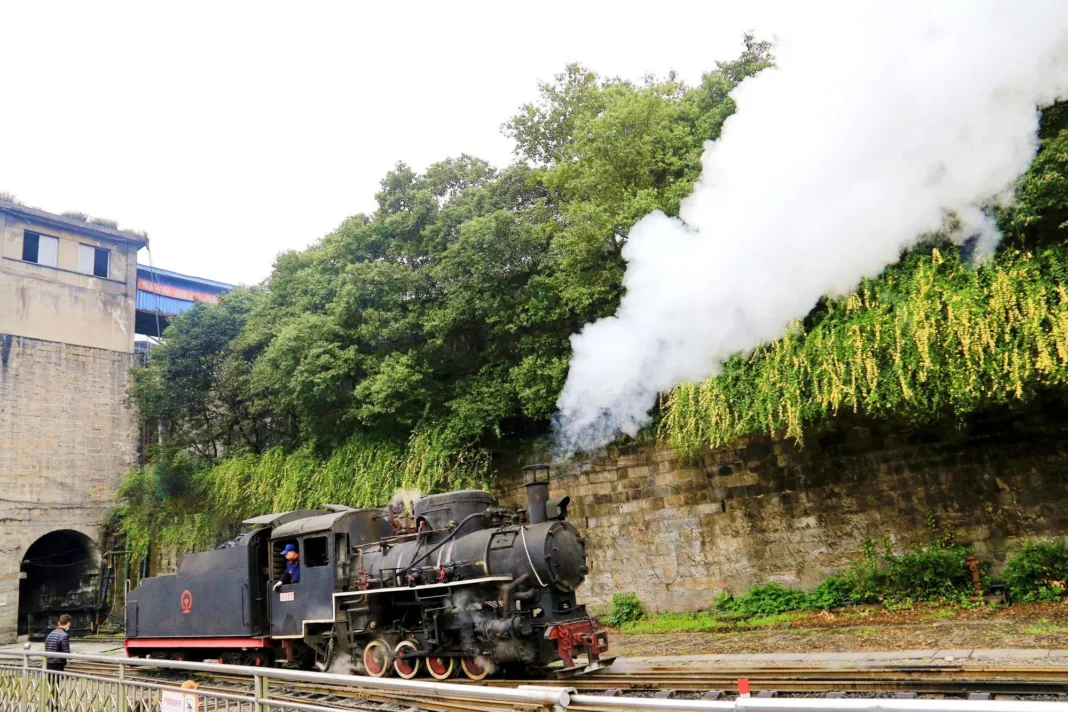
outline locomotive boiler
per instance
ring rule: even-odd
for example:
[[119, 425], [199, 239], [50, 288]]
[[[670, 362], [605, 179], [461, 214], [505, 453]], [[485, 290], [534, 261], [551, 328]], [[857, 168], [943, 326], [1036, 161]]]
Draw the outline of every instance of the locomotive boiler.
[[[469, 490], [423, 497], [406, 513], [390, 507], [357, 510], [339, 506], [258, 517], [245, 521], [249, 530], [217, 550], [184, 556], [175, 575], [150, 578], [128, 595], [126, 617], [127, 649], [131, 654], [190, 659], [212, 658], [246, 664], [284, 664], [325, 669], [340, 651], [349, 655], [355, 671], [374, 676], [397, 675], [409, 679], [424, 673], [440, 681], [460, 673], [477, 681], [498, 670], [513, 674], [578, 674], [610, 664], [607, 636], [575, 596], [588, 571], [584, 539], [567, 520], [568, 497], [549, 499], [548, 465], [524, 467], [527, 509], [511, 510], [495, 506], [488, 492]], [[300, 582], [278, 584], [284, 565], [280, 552], [289, 545], [300, 553]]]

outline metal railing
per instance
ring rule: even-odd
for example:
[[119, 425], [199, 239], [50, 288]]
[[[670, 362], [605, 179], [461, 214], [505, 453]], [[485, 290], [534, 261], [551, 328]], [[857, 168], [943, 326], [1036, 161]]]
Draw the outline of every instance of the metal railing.
[[[308, 672], [270, 667], [253, 667], [94, 655], [47, 653], [39, 651], [0, 651], [0, 712], [172, 712], [165, 704], [176, 695], [196, 696], [195, 708], [174, 707], [174, 712], [222, 711], [261, 712], [331, 712], [352, 708], [351, 702], [326, 704], [287, 698], [287, 687], [322, 689], [343, 688], [357, 698], [402, 699], [418, 707], [418, 700], [455, 701], [455, 709], [464, 709], [468, 701], [500, 705], [502, 709], [565, 710], [569, 703], [569, 692], [561, 688], [529, 688], [523, 689], [476, 687], [459, 684]], [[131, 676], [131, 672], [143, 667], [243, 678], [252, 690], [184, 689], [174, 683]], [[46, 661], [50, 658], [115, 667], [116, 675], [48, 670]]]
[[[1067, 702], [868, 698], [763, 698], [742, 696], [729, 701], [613, 697], [591, 694], [577, 694], [573, 688], [531, 685], [513, 688], [309, 672], [285, 669], [33, 651], [0, 651], [0, 712], [334, 712], [352, 709], [360, 700], [401, 703], [411, 707], [444, 710], [482, 709], [575, 711], [646, 710], [761, 712], [1068, 712]], [[210, 686], [211, 680], [197, 690], [183, 689], [178, 683], [137, 675], [142, 667], [204, 674], [237, 683], [231, 690]], [[63, 658], [80, 664], [62, 672], [47, 669], [47, 659]], [[308, 690], [334, 694], [330, 700], [312, 700], [307, 697]]]

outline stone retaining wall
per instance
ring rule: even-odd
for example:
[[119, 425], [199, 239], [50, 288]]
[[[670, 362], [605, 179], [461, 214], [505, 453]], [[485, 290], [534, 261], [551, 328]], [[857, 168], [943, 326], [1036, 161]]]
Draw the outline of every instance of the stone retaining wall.
[[[569, 518], [587, 538], [592, 570], [579, 596], [597, 607], [605, 607], [614, 592], [634, 592], [653, 610], [694, 610], [708, 607], [719, 591], [739, 592], [755, 584], [774, 581], [793, 587], [812, 587], [829, 573], [846, 565], [865, 539], [888, 540], [897, 548], [929, 542], [931, 527], [950, 533], [997, 565], [1020, 537], [1068, 534], [1068, 409], [1062, 401], [1044, 401], [1013, 412], [1003, 410], [959, 423], [945, 423], [920, 429], [887, 422], [842, 421], [806, 437], [803, 447], [765, 437], [748, 438], [684, 464], [669, 450], [649, 446], [610, 450], [605, 456], [554, 469], [551, 496], [572, 496]], [[503, 502], [522, 503], [521, 474], [513, 466], [497, 488]]]

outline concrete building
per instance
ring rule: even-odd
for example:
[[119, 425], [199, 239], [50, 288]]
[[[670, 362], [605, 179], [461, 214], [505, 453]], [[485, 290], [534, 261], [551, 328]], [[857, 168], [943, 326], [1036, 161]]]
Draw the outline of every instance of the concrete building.
[[57, 609], [74, 610], [77, 627], [86, 625], [96, 604], [103, 528], [123, 474], [138, 463], [139, 432], [135, 412], [125, 407], [125, 395], [135, 355], [135, 318], [137, 295], [137, 251], [148, 244], [144, 236], [0, 201], [0, 641], [10, 641], [34, 619], [44, 626]]

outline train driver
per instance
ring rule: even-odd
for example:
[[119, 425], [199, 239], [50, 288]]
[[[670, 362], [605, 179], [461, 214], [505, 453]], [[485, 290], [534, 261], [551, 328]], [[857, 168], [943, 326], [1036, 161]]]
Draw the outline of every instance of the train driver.
[[300, 582], [300, 576], [299, 555], [293, 544], [286, 544], [280, 554], [285, 558], [286, 564], [285, 569], [280, 578], [274, 585], [273, 589], [277, 590], [282, 584], [295, 584]]

